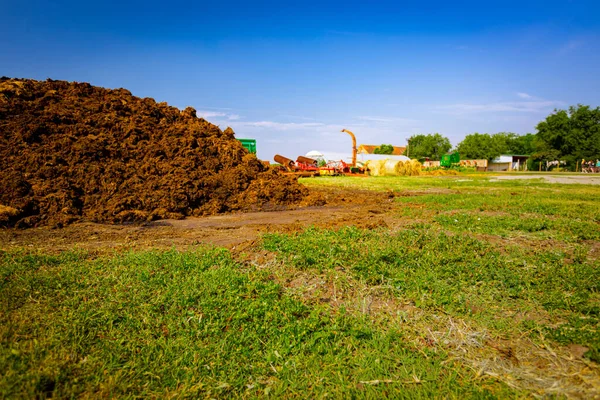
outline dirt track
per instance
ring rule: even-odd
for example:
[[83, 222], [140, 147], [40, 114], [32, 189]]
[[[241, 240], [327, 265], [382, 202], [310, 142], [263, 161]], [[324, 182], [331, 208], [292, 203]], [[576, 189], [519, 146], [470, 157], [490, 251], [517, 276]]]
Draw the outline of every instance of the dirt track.
[[29, 248], [50, 253], [56, 253], [67, 250], [78, 249], [89, 251], [109, 252], [115, 250], [149, 248], [184, 248], [202, 243], [233, 248], [241, 245], [250, 244], [264, 232], [286, 232], [297, 231], [309, 225], [322, 227], [355, 226], [366, 228], [371, 228], [401, 224], [401, 220], [395, 216], [392, 195], [384, 193], [339, 189], [323, 189], [319, 191], [327, 200], [328, 205], [307, 207], [291, 210], [264, 212], [234, 213], [222, 215], [202, 217], [189, 217], [183, 220], [168, 219], [140, 224], [113, 225], [96, 223], [76, 223], [60, 229], [41, 227], [23, 230], [15, 229], [0, 230], [0, 249]]
[[495, 176], [490, 179], [495, 180], [514, 180], [537, 179], [543, 179], [550, 183], [575, 184], [579, 184], [600, 185], [600, 175], [598, 174], [563, 175], [547, 175], [541, 174], [531, 175], [525, 174], [527, 175], [505, 175]]

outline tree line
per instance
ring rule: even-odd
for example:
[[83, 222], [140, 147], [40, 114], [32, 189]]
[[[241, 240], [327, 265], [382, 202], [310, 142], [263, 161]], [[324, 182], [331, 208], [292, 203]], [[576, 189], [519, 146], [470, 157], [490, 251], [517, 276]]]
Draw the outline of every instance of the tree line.
[[[484, 159], [491, 160], [503, 154], [524, 155], [529, 155], [531, 165], [543, 161], [564, 160], [568, 168], [575, 169], [575, 165], [583, 159], [588, 160], [600, 159], [600, 106], [594, 109], [589, 106], [579, 105], [569, 107], [568, 110], [556, 110], [537, 125], [535, 134], [529, 133], [522, 135], [509, 132], [501, 132], [493, 134], [483, 133], [475, 133], [467, 135], [453, 150], [460, 153], [461, 159]], [[413, 135], [408, 141], [408, 147], [404, 154], [416, 159], [427, 158], [434, 160], [438, 160], [452, 149], [449, 139], [437, 133]]]

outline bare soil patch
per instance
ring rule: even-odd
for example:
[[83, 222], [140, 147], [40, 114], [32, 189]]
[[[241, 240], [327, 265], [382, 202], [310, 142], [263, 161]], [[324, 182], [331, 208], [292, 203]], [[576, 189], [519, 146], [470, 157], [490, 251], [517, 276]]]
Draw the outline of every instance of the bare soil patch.
[[355, 226], [365, 228], [375, 228], [383, 226], [390, 226], [400, 223], [392, 212], [394, 205], [393, 197], [386, 193], [333, 188], [311, 191], [312, 198], [319, 198], [328, 204], [324, 206], [309, 206], [266, 212], [239, 212], [203, 217], [189, 217], [185, 219], [166, 219], [141, 223], [108, 224], [89, 222], [77, 222], [61, 228], [46, 226], [27, 229], [0, 228], [0, 249], [27, 248], [53, 253], [75, 249], [104, 252], [126, 249], [159, 248], [184, 248], [199, 244], [215, 245], [232, 248], [246, 242], [253, 242], [264, 232], [289, 232], [298, 231], [308, 226], [332, 228], [346, 226]]

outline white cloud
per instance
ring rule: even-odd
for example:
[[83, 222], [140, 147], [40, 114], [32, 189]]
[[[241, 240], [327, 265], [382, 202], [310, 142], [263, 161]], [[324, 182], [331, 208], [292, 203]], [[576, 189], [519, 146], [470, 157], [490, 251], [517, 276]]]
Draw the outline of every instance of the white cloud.
[[524, 99], [530, 99], [534, 96], [532, 96], [526, 93], [522, 92], [519, 92], [518, 91], [517, 96]]
[[242, 121], [235, 124], [240, 126], [255, 127], [268, 129], [287, 130], [300, 129], [321, 127], [325, 125], [322, 123], [298, 123], [294, 122], [288, 123], [284, 123], [272, 121]]
[[206, 118], [217, 117], [225, 117], [226, 115], [226, 113], [222, 112], [212, 111], [198, 110], [196, 113], [198, 117]]
[[207, 120], [212, 119], [216, 120], [220, 120], [225, 119], [231, 121], [240, 119], [240, 116], [237, 114], [233, 114], [220, 111], [197, 110], [196, 114], [197, 116], [203, 118]]
[[496, 112], [508, 112], [531, 113], [538, 113], [547, 112], [557, 107], [564, 106], [565, 103], [560, 101], [554, 101], [541, 100], [537, 101], [500, 102], [484, 104], [468, 104], [464, 103], [441, 106], [437, 108], [441, 110], [446, 110], [453, 114], [466, 114], [473, 113]]

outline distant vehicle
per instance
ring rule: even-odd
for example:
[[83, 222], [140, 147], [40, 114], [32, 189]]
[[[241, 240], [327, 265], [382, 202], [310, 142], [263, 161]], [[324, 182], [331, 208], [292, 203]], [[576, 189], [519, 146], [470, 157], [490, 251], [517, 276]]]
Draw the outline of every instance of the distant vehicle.
[[236, 139], [241, 142], [243, 147], [247, 149], [250, 153], [255, 154], [256, 154], [256, 140], [254, 139]]
[[440, 166], [448, 168], [452, 166], [454, 164], [459, 164], [460, 162], [460, 156], [458, 152], [453, 152], [455, 153], [447, 154], [443, 155], [440, 162]]

